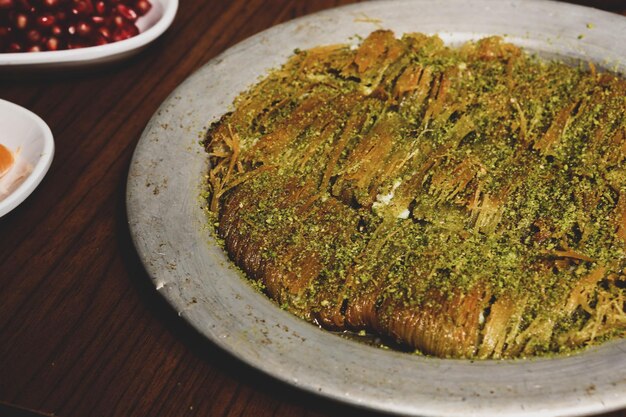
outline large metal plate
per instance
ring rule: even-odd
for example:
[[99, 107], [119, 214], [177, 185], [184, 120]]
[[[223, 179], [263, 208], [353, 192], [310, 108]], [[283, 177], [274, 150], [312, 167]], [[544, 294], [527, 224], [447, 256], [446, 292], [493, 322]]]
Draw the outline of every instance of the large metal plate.
[[237, 93], [247, 88], [269, 69], [283, 63], [294, 49], [347, 41], [355, 34], [363, 36], [380, 27], [393, 29], [397, 35], [406, 32], [440, 33], [444, 40], [454, 43], [493, 34], [506, 35], [509, 41], [541, 54], [589, 60], [623, 73], [626, 65], [626, 18], [583, 7], [545, 1], [464, 0], [370, 1], [311, 15], [269, 29], [233, 47], [201, 68], [172, 93], [149, 123], [137, 147], [129, 172], [127, 202], [130, 227], [138, 252], [157, 289], [191, 325], [217, 345], [255, 367], [279, 379], [309, 391], [368, 408], [413, 415], [580, 415], [626, 407], [626, 340], [609, 343], [574, 356], [512, 361], [475, 361], [428, 358], [379, 349], [343, 339], [295, 318], [252, 289], [230, 266], [226, 255], [211, 237], [200, 196], [208, 163], [198, 139], [209, 124], [227, 111]]

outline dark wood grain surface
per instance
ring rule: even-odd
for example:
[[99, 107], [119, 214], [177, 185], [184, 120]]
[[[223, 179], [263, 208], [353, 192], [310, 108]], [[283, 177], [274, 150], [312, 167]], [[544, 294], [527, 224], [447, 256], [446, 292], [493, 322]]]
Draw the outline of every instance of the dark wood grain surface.
[[[192, 331], [154, 290], [131, 244], [125, 212], [125, 183], [132, 152], [146, 123], [166, 96], [197, 68], [235, 43], [284, 20], [354, 1], [348, 0], [299, 1], [295, 0], [182, 0], [178, 14], [171, 29], [145, 52], [119, 65], [76, 73], [23, 74], [11, 80], [0, 74], [0, 96], [38, 113], [50, 126], [56, 139], [56, 155], [50, 171], [38, 189], [16, 210], [0, 219], [0, 415], [22, 415], [93, 416], [360, 416], [368, 413], [292, 389], [240, 363]], [[607, 0], [605, 6], [626, 12], [626, 2]], [[26, 408], [18, 412], [12, 406]], [[616, 411], [611, 416], [625, 415]]]

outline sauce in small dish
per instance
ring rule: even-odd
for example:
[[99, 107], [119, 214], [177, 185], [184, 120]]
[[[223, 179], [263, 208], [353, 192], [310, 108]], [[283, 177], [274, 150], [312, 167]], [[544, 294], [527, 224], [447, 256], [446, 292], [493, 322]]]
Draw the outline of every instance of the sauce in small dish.
[[15, 190], [19, 187], [32, 171], [33, 168], [31, 164], [20, 156], [20, 149], [18, 148], [15, 152], [11, 152], [8, 148], [1, 144], [0, 145], [0, 201], [4, 200], [7, 197]]
[[4, 146], [5, 145], [0, 144], [0, 178], [4, 177], [10, 170], [14, 163], [14, 157], [12, 152]]

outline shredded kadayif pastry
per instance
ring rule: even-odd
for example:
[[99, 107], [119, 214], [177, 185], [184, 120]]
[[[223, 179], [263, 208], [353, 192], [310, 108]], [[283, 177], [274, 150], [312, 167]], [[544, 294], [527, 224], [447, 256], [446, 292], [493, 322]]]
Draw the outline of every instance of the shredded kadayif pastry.
[[474, 358], [522, 357], [569, 350], [626, 335], [626, 257], [626, 81], [585, 64], [585, 69], [537, 59], [494, 36], [453, 49], [444, 45], [440, 38], [411, 33], [397, 40], [391, 31], [376, 31], [355, 48], [344, 45], [323, 46], [295, 53], [286, 63], [236, 99], [233, 111], [211, 126], [204, 143], [210, 156], [209, 204], [230, 257], [284, 309], [329, 329], [373, 332], [432, 356]]

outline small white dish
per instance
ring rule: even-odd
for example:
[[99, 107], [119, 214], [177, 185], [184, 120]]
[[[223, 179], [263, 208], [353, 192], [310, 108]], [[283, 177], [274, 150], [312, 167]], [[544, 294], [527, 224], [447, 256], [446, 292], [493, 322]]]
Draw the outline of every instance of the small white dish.
[[[12, 169], [16, 169], [18, 162], [28, 166], [30, 172], [9, 195], [0, 201], [0, 217], [5, 215], [24, 201], [40, 183], [50, 167], [54, 153], [54, 142], [51, 130], [41, 118], [25, 108], [4, 100], [0, 99], [0, 143], [13, 152], [17, 153], [16, 164]], [[12, 173], [8, 171], [7, 176]]]
[[63, 68], [80, 67], [95, 64], [102, 64], [117, 61], [139, 52], [166, 31], [173, 21], [178, 8], [178, 0], [151, 0], [152, 7], [148, 13], [137, 20], [137, 25], [140, 33], [128, 39], [104, 45], [77, 49], [67, 50], [36, 52], [6, 53], [0, 53], [0, 70], [13, 70], [29, 68], [33, 69], [46, 68]]

